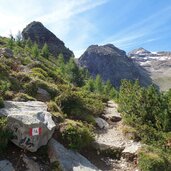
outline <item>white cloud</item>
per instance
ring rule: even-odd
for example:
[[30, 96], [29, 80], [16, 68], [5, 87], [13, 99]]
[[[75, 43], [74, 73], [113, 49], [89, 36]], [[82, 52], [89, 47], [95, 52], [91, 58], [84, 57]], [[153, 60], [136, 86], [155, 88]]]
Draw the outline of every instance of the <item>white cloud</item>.
[[110, 36], [103, 41], [102, 44], [109, 43], [109, 42], [114, 44], [119, 47], [129, 49], [127, 48], [132, 48], [136, 46], [142, 45], [146, 43], [155, 41], [159, 39], [159, 35], [158, 37], [149, 38], [155, 35], [157, 33], [161, 33], [165, 31], [165, 24], [171, 19], [171, 15], [170, 10], [171, 10], [171, 6], [167, 6], [169, 7], [163, 9], [148, 17], [138, 23], [136, 23], [127, 27], [118, 32], [117, 34], [113, 35]]
[[91, 0], [54, 0], [56, 1], [51, 0], [47, 1], [48, 0], [27, 0], [29, 1], [18, 0], [14, 4], [14, 0], [0, 0], [0, 16], [1, 20], [0, 35], [3, 36], [9, 36], [11, 31], [14, 36], [19, 30], [23, 31], [22, 30], [26, 25], [32, 21], [40, 21], [58, 37], [63, 40], [70, 49], [73, 50], [82, 51], [78, 49], [81, 49], [85, 44], [85, 43], [90, 37], [89, 33], [96, 30], [95, 25], [88, 20], [92, 16], [87, 17], [80, 17], [80, 15], [103, 4], [109, 0], [95, 0], [97, 1]]

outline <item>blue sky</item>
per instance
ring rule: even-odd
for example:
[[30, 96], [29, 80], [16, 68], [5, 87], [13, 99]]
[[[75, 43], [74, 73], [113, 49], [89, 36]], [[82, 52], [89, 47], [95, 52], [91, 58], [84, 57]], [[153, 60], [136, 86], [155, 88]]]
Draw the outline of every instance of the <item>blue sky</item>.
[[151, 51], [159, 51], [164, 50], [171, 51], [171, 0], [47, 0], [26, 0], [28, 1], [20, 0], [9, 0], [0, 0], [0, 16], [1, 20], [0, 35], [3, 36], [8, 36], [11, 32], [15, 35], [19, 30], [21, 31], [26, 25], [32, 21], [40, 21], [59, 38], [64, 41], [66, 46], [73, 50], [77, 58], [85, 51], [87, 47], [93, 44], [97, 44], [102, 45], [107, 43], [111, 43], [127, 52], [135, 48], [143, 47]]

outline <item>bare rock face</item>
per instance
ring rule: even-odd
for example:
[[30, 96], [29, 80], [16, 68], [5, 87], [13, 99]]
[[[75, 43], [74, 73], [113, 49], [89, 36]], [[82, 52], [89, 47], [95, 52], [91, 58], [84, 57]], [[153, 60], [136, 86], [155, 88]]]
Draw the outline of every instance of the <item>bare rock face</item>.
[[54, 35], [53, 33], [43, 26], [43, 24], [39, 22], [33, 21], [24, 28], [22, 32], [22, 35], [25, 40], [29, 39], [33, 42], [35, 42], [42, 48], [45, 43], [47, 43], [48, 46], [50, 51], [54, 56], [58, 56], [61, 52], [66, 60], [68, 60], [73, 54], [74, 53], [67, 48], [66, 49], [64, 42], [63, 42]]
[[9, 128], [13, 133], [14, 136], [11, 140], [13, 143], [22, 148], [30, 151], [33, 152], [37, 151], [38, 148], [42, 146], [47, 144], [48, 140], [51, 138], [55, 128], [55, 123], [53, 122], [51, 114], [47, 111], [47, 107], [45, 103], [37, 101], [19, 102], [10, 101], [6, 101], [4, 102], [5, 106], [4, 108], [0, 109], [0, 115], [6, 115], [7, 117], [7, 124]]
[[108, 44], [103, 46], [94, 45], [90, 46], [79, 59], [78, 62], [80, 66], [87, 68], [91, 75], [95, 77], [98, 73], [102, 78], [104, 82], [105, 81], [110, 80], [113, 85], [117, 87], [119, 87], [121, 79], [135, 80], [138, 79], [142, 85], [147, 85], [151, 82], [148, 76], [138, 64], [134, 63], [132, 59], [127, 57], [126, 52], [122, 50], [118, 49], [118, 48], [111, 44]]
[[57, 162], [58, 164], [58, 169], [56, 170], [63, 171], [98, 171], [99, 169], [93, 165], [93, 164], [80, 154], [71, 150], [66, 149], [66, 148], [55, 140], [53, 139], [51, 139], [48, 144], [48, 148], [49, 158], [51, 163]]

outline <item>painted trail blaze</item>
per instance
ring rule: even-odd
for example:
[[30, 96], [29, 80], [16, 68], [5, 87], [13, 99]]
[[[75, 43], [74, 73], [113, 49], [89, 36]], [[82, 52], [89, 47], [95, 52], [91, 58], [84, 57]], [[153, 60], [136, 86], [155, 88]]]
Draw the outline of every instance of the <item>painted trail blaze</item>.
[[42, 128], [30, 128], [30, 136], [40, 135], [42, 130]]

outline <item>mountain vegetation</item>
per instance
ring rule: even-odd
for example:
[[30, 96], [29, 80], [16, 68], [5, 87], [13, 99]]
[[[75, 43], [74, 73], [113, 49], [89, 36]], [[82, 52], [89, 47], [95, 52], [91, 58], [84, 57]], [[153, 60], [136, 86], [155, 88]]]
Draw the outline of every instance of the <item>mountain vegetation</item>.
[[167, 92], [163, 93], [159, 92], [156, 87], [152, 85], [146, 88], [140, 86], [138, 82], [133, 83], [129, 81], [123, 80], [119, 92], [119, 96], [118, 100], [119, 104], [119, 111], [123, 114], [124, 118], [124, 122], [134, 128], [133, 131], [134, 139], [140, 140], [146, 145], [139, 154], [139, 165], [141, 169], [147, 171], [160, 170], [164, 170], [169, 171], [171, 168], [171, 147], [170, 149], [171, 136], [171, 89]]
[[[76, 150], [80, 150], [88, 146], [94, 139], [94, 135], [95, 117], [100, 116], [103, 112], [107, 101], [111, 99], [119, 103], [119, 110], [122, 114], [125, 124], [129, 126], [128, 132], [132, 134], [134, 140], [141, 141], [144, 145], [138, 155], [139, 161], [138, 166], [143, 171], [171, 171], [171, 90], [164, 92], [159, 92], [155, 86], [151, 85], [147, 87], [142, 87], [137, 80], [134, 82], [126, 80], [121, 80], [121, 86], [116, 90], [108, 79], [104, 82], [98, 73], [95, 77], [90, 76], [89, 72], [84, 68], [79, 67], [72, 56], [66, 61], [62, 52], [56, 56], [50, 52], [49, 45], [45, 43], [42, 47], [29, 39], [23, 39], [20, 32], [15, 39], [11, 34], [10, 38], [0, 37], [0, 108], [4, 107], [4, 100], [23, 101], [29, 101], [40, 100], [48, 103], [48, 109], [53, 115], [54, 121], [59, 123], [59, 130], [57, 133], [60, 140], [66, 147]], [[0, 152], [3, 152], [7, 147], [8, 141], [11, 136], [11, 134], [6, 127], [6, 119], [0, 117]], [[44, 94], [40, 95], [40, 90], [43, 90]]]
[[[35, 100], [39, 100], [47, 102], [49, 111], [56, 117], [63, 121], [66, 119], [74, 120], [72, 122], [66, 122], [65, 125], [67, 124], [66, 129], [61, 135], [63, 139], [69, 147], [80, 149], [81, 145], [82, 144], [88, 145], [93, 139], [93, 135], [89, 129], [93, 127], [91, 126], [95, 123], [94, 118], [102, 113], [104, 109], [104, 103], [110, 98], [116, 97], [116, 91], [109, 81], [103, 83], [99, 75], [95, 80], [92, 78], [86, 70], [78, 67], [73, 58], [68, 61], [64, 60], [63, 54], [59, 54], [57, 58], [50, 53], [49, 50], [48, 45], [45, 43], [41, 50], [38, 45], [29, 40], [31, 39], [26, 40], [15, 38], [12, 36], [9, 38], [0, 37], [0, 49], [5, 52], [1, 52], [0, 63], [0, 107], [4, 107], [3, 101], [6, 100], [22, 101]], [[74, 135], [83, 133], [82, 137], [87, 137], [87, 141], [83, 139], [83, 143], [77, 143], [75, 146], [72, 141], [72, 136], [78, 137]], [[48, 100], [46, 98], [38, 96], [38, 89], [42, 88], [50, 97]], [[72, 128], [74, 121], [77, 120], [76, 125], [79, 125], [74, 134], [70, 133], [74, 131]], [[0, 124], [0, 130], [5, 130], [3, 117]], [[0, 144], [6, 144], [7, 140], [0, 139]], [[6, 136], [8, 140], [10, 136]], [[78, 140], [78, 142], [82, 140]]]

